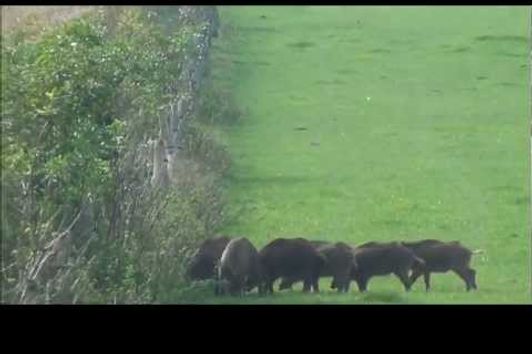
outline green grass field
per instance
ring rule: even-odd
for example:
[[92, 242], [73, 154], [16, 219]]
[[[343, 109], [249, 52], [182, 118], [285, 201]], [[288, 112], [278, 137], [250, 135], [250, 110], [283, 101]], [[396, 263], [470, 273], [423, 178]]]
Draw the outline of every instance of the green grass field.
[[222, 129], [235, 164], [226, 180], [229, 197], [230, 219], [224, 233], [248, 236], [259, 249], [275, 237], [293, 236], [360, 243], [365, 241], [434, 238], [458, 240], [473, 249], [484, 249], [487, 257], [475, 256], [473, 266], [477, 271], [479, 291], [466, 294], [463, 282], [453, 273], [433, 275], [433, 293], [425, 293], [421, 278], [407, 295], [396, 277], [373, 278], [367, 294], [360, 295], [353, 282], [350, 294], [338, 295], [328, 288], [330, 279], [321, 280], [321, 294], [301, 294], [299, 289], [264, 298], [251, 294], [244, 299], [206, 299], [210, 303], [503, 303], [530, 303], [529, 198], [528, 39], [530, 9], [523, 7], [340, 7], [329, 6], [275, 7], [220, 7], [224, 32], [213, 48], [213, 70], [216, 81], [231, 91], [243, 113], [241, 121]]

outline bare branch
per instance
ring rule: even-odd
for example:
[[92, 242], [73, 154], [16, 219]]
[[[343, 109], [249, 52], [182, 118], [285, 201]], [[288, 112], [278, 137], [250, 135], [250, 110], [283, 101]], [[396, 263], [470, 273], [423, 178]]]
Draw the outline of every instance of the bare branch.
[[50, 257], [54, 255], [58, 252], [60, 243], [66, 236], [70, 235], [70, 232], [75, 225], [79, 219], [83, 210], [80, 210], [77, 215], [68, 227], [55, 238], [44, 247], [45, 254], [40, 257], [36, 264], [31, 270], [29, 274], [29, 279], [32, 280], [36, 279], [42, 269], [44, 265]]

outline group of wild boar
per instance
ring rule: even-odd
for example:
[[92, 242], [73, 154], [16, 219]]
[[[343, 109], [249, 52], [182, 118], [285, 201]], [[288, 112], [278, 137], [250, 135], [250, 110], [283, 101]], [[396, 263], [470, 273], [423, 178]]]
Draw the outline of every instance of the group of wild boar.
[[226, 236], [220, 236], [206, 240], [192, 258], [187, 271], [187, 277], [192, 280], [200, 280], [215, 279], [215, 295], [229, 294], [241, 296], [257, 287], [260, 294], [273, 293], [273, 284], [277, 279], [281, 279], [279, 290], [290, 289], [294, 283], [303, 281], [303, 292], [319, 292], [319, 277], [332, 277], [331, 288], [341, 292], [349, 291], [351, 280], [355, 281], [360, 291], [365, 292], [372, 277], [393, 274], [400, 280], [407, 292], [419, 277], [423, 274], [426, 290], [430, 291], [430, 274], [453, 271], [465, 282], [466, 290], [477, 289], [476, 280], [476, 271], [470, 267], [471, 256], [482, 251], [472, 251], [462, 245], [459, 241], [445, 242], [433, 239], [429, 239], [412, 242], [368, 242], [354, 247], [342, 242], [332, 242], [309, 240], [300, 237], [294, 238], [277, 238], [258, 251], [246, 237], [231, 238]]

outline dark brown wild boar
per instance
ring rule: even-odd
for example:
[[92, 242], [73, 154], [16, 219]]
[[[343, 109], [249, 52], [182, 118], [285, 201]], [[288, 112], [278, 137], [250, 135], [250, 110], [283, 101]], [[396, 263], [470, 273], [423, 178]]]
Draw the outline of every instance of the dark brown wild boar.
[[325, 246], [332, 245], [333, 243], [329, 241], [313, 240], [309, 240], [309, 241], [315, 248], [319, 248]]
[[402, 242], [402, 244], [414, 252], [419, 257], [425, 261], [425, 265], [424, 269], [418, 269], [414, 270], [411, 276], [411, 281], [412, 285], [423, 274], [426, 290], [430, 291], [430, 273], [445, 273], [451, 270], [460, 277], [466, 284], [466, 290], [477, 289], [476, 278], [476, 271], [470, 267], [470, 262], [473, 254], [482, 252], [480, 250], [473, 252], [456, 241], [447, 242], [431, 239], [412, 242]]
[[354, 249], [355, 259], [357, 263], [357, 267], [353, 268], [352, 277], [356, 282], [360, 291], [363, 292], [367, 291], [367, 286], [370, 279], [375, 276], [383, 276], [393, 274], [399, 278], [403, 285], [406, 291], [410, 291], [411, 283], [409, 276], [410, 271], [414, 269], [423, 269], [424, 265], [424, 261], [418, 257], [409, 249], [397, 242], [384, 243], [372, 242], [373, 243], [363, 245]]
[[[342, 242], [338, 242], [333, 244], [329, 242], [319, 241], [310, 241], [313, 245], [324, 257], [326, 261], [325, 264], [320, 273], [320, 277], [333, 277], [331, 288], [336, 288], [340, 292], [348, 292], [350, 285], [352, 268], [357, 266], [354, 258], [353, 249], [348, 245]], [[302, 280], [303, 279], [287, 278], [283, 278], [279, 288], [281, 290], [291, 288], [294, 283]]]
[[187, 277], [191, 280], [201, 280], [214, 279], [216, 276], [215, 268], [227, 244], [230, 242], [231, 238], [226, 236], [218, 236], [214, 238], [205, 240], [193, 257], [187, 270]]
[[[285, 290], [288, 289], [292, 289], [293, 284], [294, 284], [303, 280], [302, 279], [294, 278], [289, 278], [283, 277], [281, 280], [279, 287], [279, 291]], [[312, 246], [318, 250], [319, 250], [320, 247], [333, 245], [331, 244], [333, 243], [328, 241], [312, 240], [308, 240]]]
[[356, 248], [360, 248], [377, 247], [384, 247], [395, 246], [397, 245], [397, 241], [388, 242], [384, 242], [370, 241], [356, 246]]
[[304, 284], [303, 291], [308, 293], [311, 289], [315, 292], [319, 292], [319, 278], [321, 270], [325, 263], [325, 259], [308, 240], [301, 238], [295, 238], [291, 239], [283, 238], [279, 238], [274, 240], [267, 245], [260, 251], [261, 263], [264, 271], [265, 289], [268, 293], [273, 293], [273, 284], [278, 278], [283, 277], [293, 279], [303, 279]]
[[222, 254], [218, 267], [218, 279], [215, 289], [215, 294], [220, 295], [228, 294], [242, 296], [246, 291], [250, 291], [257, 286], [259, 287], [259, 292], [262, 292], [261, 269], [259, 253], [250, 241], [246, 237], [241, 237], [232, 240], [228, 243]]

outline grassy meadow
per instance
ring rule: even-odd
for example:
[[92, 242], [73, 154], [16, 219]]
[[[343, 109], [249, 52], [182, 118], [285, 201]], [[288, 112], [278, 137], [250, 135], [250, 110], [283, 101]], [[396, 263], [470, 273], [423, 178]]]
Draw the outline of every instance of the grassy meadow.
[[367, 294], [359, 294], [354, 282], [349, 294], [338, 295], [328, 288], [330, 279], [321, 279], [321, 294], [300, 294], [300, 287], [265, 298], [252, 294], [243, 299], [207, 297], [200, 301], [211, 303], [275, 303], [294, 304], [327, 303], [351, 304], [366, 303], [530, 303], [529, 163], [528, 66], [530, 9], [526, 7], [422, 7], [253, 6], [247, 7], [220, 7], [223, 35], [213, 43], [212, 70], [216, 83], [231, 92], [243, 115], [237, 123], [220, 127], [234, 161], [226, 182], [229, 204], [229, 220], [223, 233], [248, 236], [259, 249], [274, 238], [298, 236], [357, 244], [369, 240], [413, 240], [427, 237], [460, 241], [472, 249], [484, 249], [486, 254], [475, 256], [472, 265], [477, 271], [478, 292], [466, 293], [464, 283], [453, 273], [432, 275], [432, 293], [425, 293], [421, 277], [408, 295], [396, 277], [373, 278]]

